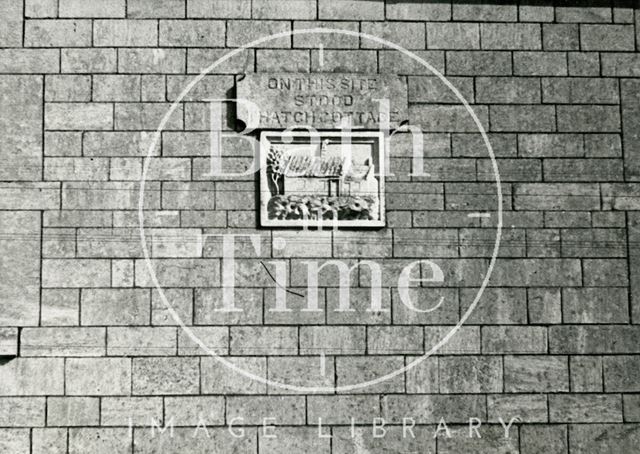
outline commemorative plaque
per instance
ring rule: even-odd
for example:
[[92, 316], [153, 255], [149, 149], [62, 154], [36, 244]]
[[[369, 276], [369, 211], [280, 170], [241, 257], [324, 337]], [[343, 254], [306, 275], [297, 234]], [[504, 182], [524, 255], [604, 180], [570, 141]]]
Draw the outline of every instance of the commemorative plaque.
[[277, 131], [264, 131], [261, 136], [260, 196], [261, 222], [262, 226], [302, 227], [306, 226], [323, 227], [384, 227], [384, 179], [383, 152], [384, 140], [381, 132], [323, 132], [315, 138], [306, 133], [284, 133]]
[[[284, 129], [291, 127], [307, 125], [317, 129], [340, 129], [347, 121], [354, 129], [378, 129], [387, 125], [394, 128], [407, 117], [407, 87], [403, 78], [393, 75], [338, 73], [254, 73], [237, 77], [237, 97], [249, 100], [256, 104], [260, 112], [258, 129]], [[246, 110], [239, 106], [238, 111], [239, 118], [247, 123]]]
[[[407, 83], [399, 76], [374, 74], [318, 73], [306, 74], [266, 73], [240, 76], [237, 81], [237, 97], [254, 103], [260, 115], [253, 117], [253, 126], [262, 131], [260, 145], [260, 193], [261, 225], [268, 227], [381, 227], [385, 225], [384, 204], [384, 132], [394, 128], [407, 118]], [[238, 103], [238, 118], [249, 124], [248, 108]]]

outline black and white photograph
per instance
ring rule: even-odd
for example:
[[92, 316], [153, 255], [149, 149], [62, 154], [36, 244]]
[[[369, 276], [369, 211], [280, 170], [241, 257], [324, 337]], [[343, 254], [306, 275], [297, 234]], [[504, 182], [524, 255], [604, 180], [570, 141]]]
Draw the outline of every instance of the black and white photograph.
[[0, 0], [0, 454], [640, 454], [640, 3], [623, 0]]

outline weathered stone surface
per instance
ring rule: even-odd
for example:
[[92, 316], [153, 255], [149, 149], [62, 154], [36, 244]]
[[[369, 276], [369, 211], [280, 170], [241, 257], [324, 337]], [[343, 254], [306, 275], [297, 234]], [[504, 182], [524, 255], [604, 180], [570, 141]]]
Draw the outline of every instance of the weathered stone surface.
[[637, 371], [640, 364], [640, 359], [636, 356], [621, 355], [621, 356], [604, 357], [604, 379], [605, 391], [610, 392], [636, 392], [640, 391], [640, 385], [637, 379]]
[[[463, 326], [455, 333], [453, 337], [438, 349], [435, 353], [437, 355], [466, 355], [479, 354], [481, 350], [480, 339], [480, 329], [476, 326]], [[425, 351], [429, 351], [435, 347], [452, 329], [450, 326], [424, 326], [425, 336]], [[409, 386], [410, 379], [407, 377], [407, 386]]]
[[67, 430], [64, 428], [47, 428], [37, 429], [37, 428], [32, 431], [32, 450], [35, 452], [65, 452], [67, 448]]
[[182, 21], [180, 20], [160, 20], [159, 37], [159, 43], [161, 46], [174, 47], [215, 47], [223, 45], [224, 41], [224, 37], [225, 25], [223, 21], [199, 20]]
[[511, 356], [504, 359], [504, 384], [506, 392], [560, 392], [569, 390], [568, 363], [566, 357], [554, 356]]
[[18, 356], [18, 345], [19, 341], [18, 336], [18, 329], [13, 327], [0, 327], [0, 357], [5, 356]]
[[106, 397], [101, 399], [100, 417], [101, 425], [106, 426], [123, 426], [128, 425], [130, 420], [135, 425], [148, 425], [153, 418], [157, 421], [162, 421], [162, 398], [134, 397]]
[[0, 429], [0, 447], [3, 451], [18, 454], [28, 454], [31, 452], [30, 447], [30, 433], [29, 429], [17, 429], [9, 428], [7, 429]]
[[40, 257], [40, 241], [38, 232], [40, 228], [40, 216], [34, 212], [19, 212], [1, 211], [0, 216], [0, 254], [2, 258], [0, 265], [0, 274], [2, 278], [0, 282], [0, 326], [10, 326], [37, 325], [39, 317]]
[[312, 355], [322, 353], [330, 355], [337, 355], [363, 353], [366, 348], [364, 327], [303, 327], [300, 331], [300, 353]]
[[542, 327], [514, 326], [502, 326], [498, 327], [483, 327], [482, 334], [483, 338], [482, 353], [514, 353], [523, 354], [546, 353], [547, 349], [547, 339], [546, 328]]
[[384, 18], [385, 12], [385, 6], [383, 3], [373, 0], [318, 0], [319, 19], [326, 19], [349, 20], [380, 20]]
[[46, 327], [44, 328], [24, 328], [21, 333], [21, 352], [23, 356], [104, 356], [106, 347], [105, 329], [100, 327], [90, 328], [79, 327], [69, 328]]
[[[394, 356], [342, 356], [336, 357], [336, 377], [337, 381], [336, 385], [341, 386], [355, 385], [367, 381], [367, 382], [391, 373], [403, 366], [402, 356], [392, 355]], [[373, 393], [400, 392], [403, 388], [403, 383], [402, 376], [396, 376], [387, 380], [378, 382], [367, 387], [354, 390], [353, 392], [362, 393]], [[308, 364], [318, 371], [319, 364], [317, 358], [309, 358], [314, 361]], [[326, 359], [327, 370], [331, 370], [330, 365], [329, 358]], [[319, 375], [307, 372], [305, 375], [317, 376]], [[325, 378], [325, 384], [330, 381]]]
[[[550, 1], [283, 0], [0, 0], [0, 453], [70, 453], [357, 453], [610, 454], [637, 452], [640, 441], [640, 113], [640, 16], [628, 1], [597, 2], [589, 6]], [[309, 122], [318, 129], [336, 128], [345, 110], [379, 112], [378, 98], [390, 97], [393, 128], [404, 120], [423, 129], [425, 175], [413, 176], [412, 134], [402, 129], [391, 137], [386, 188], [386, 228], [376, 231], [258, 231], [254, 197], [258, 188], [254, 176], [210, 178], [210, 99], [239, 96], [264, 104], [257, 130], [238, 138], [248, 113], [229, 102], [223, 104], [223, 165], [238, 172], [250, 167], [258, 147], [259, 130], [301, 126], [293, 111], [337, 114]], [[247, 378], [211, 357], [179, 324], [183, 322], [204, 345], [235, 365], [260, 377], [303, 386], [352, 385], [396, 372], [439, 343], [468, 310], [487, 272], [496, 235], [497, 205], [494, 169], [478, 127], [450, 88], [418, 60], [356, 33], [375, 35], [401, 45], [445, 75], [471, 105], [488, 134], [502, 182], [502, 234], [498, 257], [480, 301], [453, 337], [422, 363], [381, 383], [348, 392], [293, 392]], [[196, 75], [237, 46], [275, 33], [283, 35], [243, 51], [216, 67], [189, 91], [165, 124], [146, 175], [144, 224], [154, 271], [178, 320], [166, 308], [143, 257], [138, 228], [139, 178], [156, 129], [169, 108]], [[356, 266], [350, 277], [350, 311], [341, 311], [337, 269], [329, 267], [319, 274], [318, 311], [307, 311], [307, 260], [377, 261], [383, 270], [382, 311], [370, 311], [372, 270]], [[236, 243], [235, 304], [242, 312], [224, 312], [221, 242], [211, 239], [197, 245], [199, 234], [260, 233], [260, 254], [244, 238]], [[396, 287], [400, 270], [417, 258], [431, 258], [444, 271], [445, 283], [414, 282], [408, 292], [416, 307], [435, 310], [417, 313], [404, 304]], [[309, 80], [374, 80], [376, 89], [269, 90], [269, 77]], [[286, 265], [288, 312], [276, 312], [272, 260]], [[354, 118], [354, 128], [379, 129], [379, 118]], [[520, 416], [506, 440], [498, 419]], [[262, 417], [275, 417], [275, 439], [262, 432]], [[471, 417], [481, 419], [480, 438], [467, 437]], [[454, 436], [433, 435], [442, 417]], [[384, 437], [377, 437], [370, 423], [384, 417]], [[232, 423], [245, 435], [236, 439], [224, 425]], [[332, 439], [318, 438], [318, 419]], [[278, 236], [288, 241], [285, 248], [271, 247]], [[425, 264], [412, 277], [432, 275]], [[268, 118], [269, 109], [290, 118]], [[329, 33], [297, 33], [313, 27]]]
[[417, 423], [436, 424], [443, 418], [448, 424], [463, 423], [467, 424], [469, 418], [478, 417], [486, 414], [486, 400], [477, 395], [396, 395], [383, 396], [381, 403], [382, 414], [386, 421], [397, 423], [401, 423], [404, 417], [411, 416]]
[[572, 451], [578, 454], [620, 452], [632, 452], [640, 443], [640, 425], [636, 424], [621, 425], [607, 424], [577, 424], [569, 426], [569, 434], [568, 441], [570, 446], [572, 446]]
[[231, 341], [230, 346], [230, 352], [234, 355], [293, 355], [297, 354], [298, 348], [298, 337], [297, 330], [292, 327], [232, 327], [230, 334]]
[[129, 395], [131, 392], [131, 359], [127, 358], [72, 358], [67, 361], [65, 366], [66, 390], [66, 395], [74, 395], [78, 396], [87, 395]]
[[235, 1], [223, 0], [193, 0], [187, 2], [187, 17], [194, 17], [219, 18], [247, 18], [251, 17], [251, 0], [239, 0]]
[[563, 305], [564, 321], [567, 323], [628, 323], [629, 314], [628, 291], [624, 288], [581, 288], [579, 289], [563, 289]]
[[567, 454], [567, 428], [563, 425], [542, 425], [524, 424], [520, 432], [520, 436], [522, 449], [522, 454], [533, 454], [543, 452], [551, 454]]
[[19, 396], [60, 395], [64, 393], [64, 358], [17, 358], [1, 365], [0, 366], [0, 395], [5, 396]]
[[157, 21], [149, 20], [98, 20], [94, 21], [93, 30], [93, 46], [102, 47], [123, 46], [121, 47], [152, 46], [157, 45], [158, 39], [158, 28]]
[[151, 0], [131, 0], [127, 2], [127, 17], [138, 18], [173, 18], [184, 18], [186, 10], [186, 0], [168, 0], [160, 4]]
[[441, 393], [458, 393], [456, 392], [468, 393], [501, 392], [503, 388], [503, 368], [501, 358], [497, 357], [457, 356], [439, 358], [439, 381]]
[[592, 423], [597, 422], [622, 422], [623, 417], [622, 412], [622, 400], [620, 395], [610, 394], [573, 394], [571, 395], [554, 395], [549, 397], [549, 406], [550, 422]]
[[10, 0], [3, 0], [0, 3], [0, 11], [2, 12], [0, 22], [0, 47], [19, 47], [22, 45], [23, 23], [23, 5], [21, 2], [17, 2]]
[[177, 350], [177, 338], [175, 328], [169, 327], [114, 327], [107, 330], [107, 354], [115, 356], [164, 356], [175, 355]]
[[487, 395], [487, 400], [488, 420], [491, 422], [498, 422], [501, 417], [503, 421], [507, 421], [514, 417], [518, 417], [525, 423], [533, 423], [546, 422], [548, 413], [547, 404], [547, 400], [544, 395], [536, 394], [500, 395]]
[[635, 323], [640, 319], [640, 233], [640, 214], [636, 213], [628, 213], [628, 229], [629, 251], [629, 267], [631, 279], [630, 284], [631, 312], [630, 316]]
[[[374, 452], [381, 449], [388, 450], [387, 452], [401, 452], [406, 449], [409, 452], [418, 452], [423, 451], [430, 452], [435, 452], [435, 439], [432, 428], [428, 426], [416, 426], [412, 431], [412, 436], [406, 430], [404, 434], [401, 426], [387, 426], [384, 438], [380, 438], [374, 435], [370, 427], [356, 427], [353, 436], [349, 427], [334, 427], [333, 430], [332, 452], [336, 454], [347, 454], [356, 452], [360, 449], [365, 449], [370, 452]], [[372, 420], [371, 418], [366, 421], [368, 425]], [[433, 4], [437, 6], [442, 4]]]
[[[318, 128], [339, 128], [342, 120], [349, 117], [353, 126], [372, 128], [378, 126], [386, 121], [395, 126], [407, 118], [407, 91], [406, 84], [401, 78], [388, 75], [341, 73], [300, 75], [284, 73], [271, 73], [267, 74], [249, 74], [237, 80], [238, 97], [250, 100], [260, 109], [258, 127], [265, 128], [285, 128], [291, 126], [309, 125]], [[249, 124], [250, 114], [247, 110], [239, 107], [238, 112], [240, 119]], [[375, 99], [385, 99], [390, 101], [388, 116], [380, 107], [379, 102]]]
[[200, 375], [199, 362], [197, 358], [168, 358], [159, 357], [155, 358], [135, 358], [133, 362], [132, 376], [132, 390], [133, 394], [142, 395], [152, 395], [175, 394], [179, 393], [186, 394], [197, 394], [199, 389], [199, 383]]
[[482, 438], [472, 437], [468, 437], [469, 429], [465, 426], [453, 429], [451, 438], [441, 436], [438, 440], [438, 448], [440, 453], [445, 454], [453, 454], [463, 452], [481, 452], [484, 454], [494, 454], [518, 451], [519, 441], [519, 435], [512, 426], [508, 437], [505, 437], [504, 428], [499, 425], [494, 425], [483, 428], [482, 433]]
[[105, 103], [79, 104], [73, 103], [57, 103], [45, 105], [45, 125], [46, 129], [57, 130], [79, 130], [90, 129], [107, 130], [113, 128], [113, 106]]
[[43, 151], [42, 132], [42, 99], [43, 81], [40, 76], [7, 76], [0, 76], [0, 103], [3, 107], [0, 111], [0, 159], [4, 163], [0, 168], [0, 178], [4, 180], [39, 180], [42, 175], [42, 155]]
[[57, 49], [35, 49], [19, 48], [15, 49], [4, 49], [0, 50], [0, 73], [23, 74], [27, 74], [36, 72], [41, 73], [55, 73], [60, 71], [59, 52]]
[[141, 325], [148, 324], [150, 320], [150, 291], [143, 289], [95, 289], [83, 292], [81, 301], [82, 317], [81, 323], [84, 325]]
[[[176, 425], [196, 425], [203, 421], [208, 425], [221, 424], [225, 421], [225, 399], [221, 396], [181, 396], [179, 397], [169, 397], [165, 398], [165, 413], [167, 421], [173, 419]], [[162, 411], [162, 406], [160, 402], [159, 408], [160, 412]]]
[[60, 0], [58, 9], [59, 9], [59, 17], [90, 17], [94, 18], [98, 17], [115, 18], [124, 17], [126, 8], [125, 4], [125, 0], [100, 0], [95, 3], [95, 5], [89, 5], [85, 2], [81, 0]]
[[368, 423], [375, 417], [380, 416], [379, 401], [373, 396], [368, 395], [358, 396], [350, 396], [310, 396], [307, 401], [308, 413], [308, 420], [314, 423], [321, 420], [323, 424], [343, 424], [350, 423], [352, 417], [358, 422]]
[[302, 425], [305, 421], [305, 400], [303, 396], [232, 396], [227, 399], [227, 418], [233, 419], [242, 417], [246, 424], [262, 424], [265, 418], [275, 418], [278, 424], [295, 425]]
[[388, 0], [386, 3], [386, 18], [396, 20], [431, 20], [435, 21], [448, 20], [451, 18], [451, 12], [452, 6], [448, 3], [443, 2], [425, 3], [416, 3], [410, 0]]
[[331, 452], [330, 441], [327, 437], [318, 437], [318, 432], [317, 428], [311, 427], [284, 427], [276, 430], [277, 438], [265, 437], [263, 432], [258, 432], [259, 436], [260, 454], [278, 454], [284, 451], [291, 452], [312, 452], [320, 454], [328, 454]]
[[640, 83], [636, 80], [625, 80], [621, 82], [623, 139], [625, 150], [625, 170], [627, 175], [634, 180], [640, 179], [640, 164], [637, 163], [640, 161], [640, 136], [636, 128], [630, 126], [640, 120], [640, 110], [637, 105], [640, 101]]
[[269, 0], [255, 0], [252, 4], [252, 16], [259, 19], [312, 19], [316, 17], [316, 0], [295, 0], [284, 3], [275, 3]]
[[8, 398], [0, 398], [0, 424], [4, 427], [41, 427], [45, 425], [45, 397], [10, 397]]
[[100, 412], [99, 407], [100, 403], [98, 398], [92, 397], [56, 397], [48, 399], [47, 406], [47, 424], [51, 426], [89, 426], [98, 425], [100, 416]]
[[25, 22], [24, 43], [26, 47], [87, 47], [91, 45], [92, 32], [91, 21], [79, 19], [39, 20], [34, 19]]
[[549, 337], [549, 344], [551, 353], [575, 353], [579, 354], [616, 353], [640, 353], [640, 327], [633, 325], [619, 326], [609, 325], [591, 326], [567, 325], [565, 326], [554, 326], [550, 328]]
[[[325, 388], [335, 386], [336, 375], [339, 382], [341, 375], [334, 373], [336, 360], [331, 357], [325, 357], [324, 371], [321, 371], [319, 357], [313, 356], [300, 357], [292, 356], [267, 357], [267, 368], [269, 380], [273, 382], [300, 387], [315, 388]], [[289, 390], [273, 385], [268, 385], [268, 389], [269, 393], [291, 393], [296, 391]]]
[[42, 261], [42, 286], [49, 288], [53, 287], [68, 288], [95, 287], [102, 287], [110, 285], [110, 264], [108, 260], [99, 260], [47, 259]]
[[178, 354], [190, 356], [193, 355], [207, 355], [211, 352], [223, 355], [229, 353], [229, 331], [226, 327], [214, 326], [206, 327], [194, 327], [190, 330], [198, 340], [208, 348], [206, 350], [193, 340], [191, 336], [184, 330], [179, 330], [178, 335]]
[[97, 454], [106, 454], [116, 452], [126, 452], [132, 444], [131, 435], [127, 428], [73, 428], [69, 430], [69, 452], [74, 453], [91, 452]]
[[[247, 377], [238, 375], [234, 370], [221, 362], [211, 357], [202, 358], [201, 366], [202, 382], [202, 390], [204, 393], [221, 394], [266, 394], [266, 384], [260, 382]], [[259, 377], [267, 378], [266, 358], [262, 357], [226, 357], [225, 360], [239, 368]]]
[[115, 49], [76, 48], [64, 49], [61, 53], [61, 67], [64, 72], [79, 73], [106, 73], [116, 71], [117, 63], [116, 53]]
[[[359, 48], [359, 37], [357, 36], [338, 33], [304, 33], [293, 35], [293, 48], [306, 48], [317, 49], [319, 45], [323, 45], [325, 49], [338, 49]], [[356, 33], [359, 29], [359, 23], [348, 21], [295, 21], [293, 26], [294, 30], [313, 28], [327, 28], [345, 30]]]
[[[169, 432], [152, 434], [148, 427], [143, 427], [135, 429], [134, 453], [151, 454], [159, 452], [176, 453], [186, 451], [194, 454], [219, 453], [252, 453], [257, 452], [257, 431], [246, 427], [244, 436], [238, 437], [238, 433], [234, 432], [235, 436], [225, 427], [215, 427], [207, 426], [205, 435], [204, 429], [194, 435], [194, 427], [176, 428], [171, 437]], [[240, 426], [235, 428], [239, 430]]]

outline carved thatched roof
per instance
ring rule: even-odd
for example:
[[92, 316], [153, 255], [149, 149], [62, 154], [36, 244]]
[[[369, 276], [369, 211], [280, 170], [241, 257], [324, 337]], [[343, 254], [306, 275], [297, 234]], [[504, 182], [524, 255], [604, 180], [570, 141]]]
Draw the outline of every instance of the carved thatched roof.
[[340, 157], [334, 156], [325, 157], [321, 156], [295, 155], [289, 157], [287, 165], [284, 171], [284, 175], [288, 177], [305, 177], [328, 178], [338, 178], [343, 175], [345, 159]]

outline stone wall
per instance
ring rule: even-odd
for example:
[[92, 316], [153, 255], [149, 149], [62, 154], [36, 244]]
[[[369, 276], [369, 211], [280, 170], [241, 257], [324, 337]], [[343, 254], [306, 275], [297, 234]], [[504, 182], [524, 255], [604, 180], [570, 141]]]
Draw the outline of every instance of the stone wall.
[[[10, 453], [290, 452], [573, 453], [632, 453], [640, 443], [640, 77], [640, 13], [619, 0], [579, 6], [533, 1], [492, 3], [391, 0], [0, 0], [0, 451]], [[229, 50], [268, 34], [314, 27], [337, 28], [379, 36], [415, 52], [451, 80], [473, 107], [493, 146], [502, 183], [504, 224], [499, 256], [481, 300], [459, 332], [442, 348], [416, 367], [375, 386], [338, 393], [293, 392], [243, 377], [204, 352], [181, 328], [164, 304], [145, 261], [138, 226], [139, 189], [144, 159], [159, 123], [190, 79]], [[176, 314], [212, 351], [258, 376], [299, 386], [344, 386], [391, 373], [431, 349], [469, 307], [488, 268], [496, 234], [497, 206], [494, 170], [476, 127], [450, 90], [425, 68], [397, 52], [355, 36], [302, 34], [274, 40], [236, 55], [203, 79], [168, 119], [149, 166], [144, 196], [146, 233], [154, 272]], [[235, 74], [251, 71], [389, 73], [407, 77], [410, 122], [425, 131], [425, 176], [411, 176], [410, 134], [395, 134], [390, 152], [392, 176], [387, 179], [387, 228], [379, 230], [307, 232], [258, 228], [256, 176], [209, 177], [208, 106], [202, 99], [232, 95]], [[353, 312], [336, 312], [338, 292], [335, 272], [320, 275], [322, 312], [303, 312], [306, 279], [304, 260], [376, 260], [384, 269], [383, 312], [367, 313], [369, 276], [363, 268], [351, 286]], [[393, 286], [401, 267], [423, 257], [438, 263], [446, 277], [443, 287], [414, 287], [410, 293], [422, 304], [446, 297], [440, 309], [423, 315], [406, 309]], [[216, 312], [222, 303], [221, 246], [214, 234], [261, 235], [260, 252], [239, 237], [236, 252], [236, 313]], [[247, 143], [233, 137], [233, 109], [229, 109], [223, 162], [237, 173], [250, 167], [253, 157]], [[275, 285], [266, 270], [274, 260], [286, 264], [291, 283], [290, 312], [272, 313]], [[160, 426], [175, 424], [173, 437], [149, 430], [151, 418]], [[470, 417], [480, 419], [482, 439], [468, 437]], [[242, 416], [245, 435], [236, 439], [227, 425]], [[433, 438], [442, 417], [453, 436]], [[371, 422], [384, 420], [386, 435], [375, 439]], [[275, 439], [263, 428], [264, 418], [276, 418]], [[520, 416], [506, 439], [499, 418], [507, 421]], [[414, 439], [402, 427], [404, 417], [415, 419]], [[287, 241], [284, 251], [273, 246], [276, 237]]]

